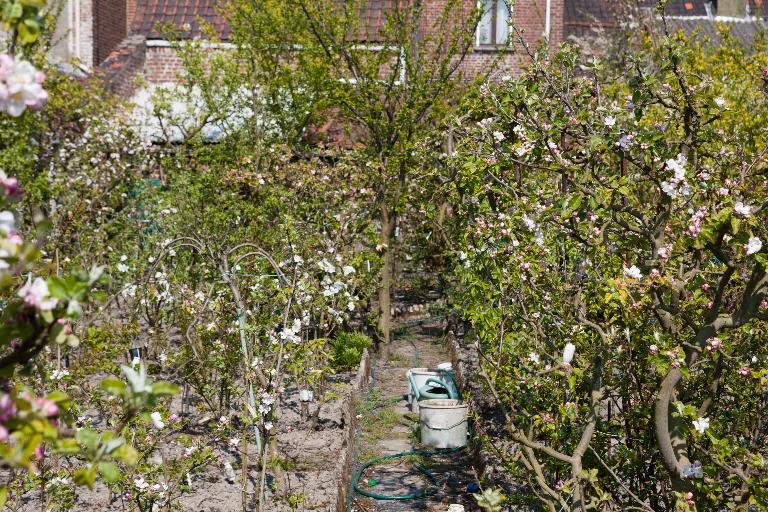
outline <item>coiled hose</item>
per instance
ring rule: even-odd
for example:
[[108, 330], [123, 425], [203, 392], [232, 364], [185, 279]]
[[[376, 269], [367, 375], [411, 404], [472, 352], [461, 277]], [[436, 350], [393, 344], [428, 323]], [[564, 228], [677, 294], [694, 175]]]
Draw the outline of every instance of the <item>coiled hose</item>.
[[465, 447], [460, 447], [456, 448], [442, 449], [428, 451], [423, 451], [415, 450], [377, 457], [363, 464], [353, 477], [352, 481], [354, 490], [360, 494], [378, 500], [387, 500], [391, 501], [400, 500], [413, 500], [431, 496], [437, 493], [439, 483], [434, 475], [422, 465], [414, 462], [413, 467], [419, 472], [424, 475], [433, 486], [432, 488], [427, 487], [421, 492], [412, 494], [392, 496], [369, 492], [360, 488], [359, 484], [359, 480], [363, 473], [367, 468], [387, 460], [409, 456], [428, 456], [448, 454], [457, 452], [465, 449]]

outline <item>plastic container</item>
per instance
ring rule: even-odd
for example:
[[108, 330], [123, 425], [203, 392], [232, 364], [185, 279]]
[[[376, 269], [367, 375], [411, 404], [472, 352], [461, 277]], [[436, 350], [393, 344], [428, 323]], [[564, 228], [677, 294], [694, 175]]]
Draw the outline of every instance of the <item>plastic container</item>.
[[144, 359], [145, 355], [145, 349], [142, 347], [133, 347], [128, 350], [128, 360], [130, 365], [136, 365]]
[[421, 444], [438, 448], [457, 448], [466, 446], [467, 442], [468, 424], [467, 416], [468, 412], [468, 405], [458, 400], [447, 399], [423, 400], [419, 403], [420, 431]]
[[459, 398], [459, 393], [455, 384], [455, 380], [451, 371], [446, 370], [423, 368], [412, 368], [407, 371], [406, 377], [408, 382], [408, 403], [412, 412], [419, 413], [419, 401], [421, 398], [419, 391], [426, 386], [429, 379], [437, 379], [446, 383], [448, 387], [449, 395]]

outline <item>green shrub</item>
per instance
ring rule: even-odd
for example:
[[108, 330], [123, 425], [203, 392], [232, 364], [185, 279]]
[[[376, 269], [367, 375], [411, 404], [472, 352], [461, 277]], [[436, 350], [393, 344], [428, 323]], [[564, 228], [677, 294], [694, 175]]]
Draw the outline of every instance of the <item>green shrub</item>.
[[343, 332], [336, 335], [335, 339], [331, 343], [331, 365], [335, 370], [352, 369], [358, 366], [361, 360], [364, 349], [371, 347], [372, 341], [369, 337], [361, 333], [347, 332]]

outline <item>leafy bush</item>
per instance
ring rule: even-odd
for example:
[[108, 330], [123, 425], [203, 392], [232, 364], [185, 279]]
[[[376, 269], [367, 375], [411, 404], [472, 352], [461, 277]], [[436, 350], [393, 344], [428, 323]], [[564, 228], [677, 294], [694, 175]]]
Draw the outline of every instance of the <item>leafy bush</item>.
[[338, 334], [331, 344], [331, 365], [335, 370], [352, 369], [358, 366], [361, 360], [364, 349], [371, 347], [372, 343], [371, 339], [364, 334], [351, 332], [343, 332]]

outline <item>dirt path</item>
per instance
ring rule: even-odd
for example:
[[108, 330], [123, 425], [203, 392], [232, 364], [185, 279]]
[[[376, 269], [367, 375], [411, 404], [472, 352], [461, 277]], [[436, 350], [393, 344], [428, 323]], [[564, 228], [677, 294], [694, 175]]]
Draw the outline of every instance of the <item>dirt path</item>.
[[[420, 446], [417, 437], [418, 417], [409, 411], [405, 397], [407, 391], [406, 370], [412, 367], [435, 367], [438, 363], [450, 361], [443, 342], [444, 322], [427, 320], [422, 322], [412, 321], [403, 324], [374, 366], [374, 381], [366, 402], [359, 407], [361, 431], [358, 436], [359, 462], [363, 463], [376, 457], [415, 450], [434, 450], [429, 447]], [[468, 505], [474, 501], [467, 492], [467, 485], [476, 480], [468, 453], [464, 451], [448, 455], [432, 456], [410, 456], [388, 460], [366, 469], [360, 479], [360, 487], [368, 492], [389, 496], [398, 496], [422, 493], [426, 488], [435, 489], [413, 466], [414, 461], [426, 468], [438, 480], [437, 493], [427, 498], [399, 501], [377, 500], [354, 493], [351, 511], [446, 511], [451, 503], [465, 504], [468, 511], [473, 509]]]

